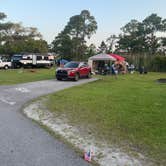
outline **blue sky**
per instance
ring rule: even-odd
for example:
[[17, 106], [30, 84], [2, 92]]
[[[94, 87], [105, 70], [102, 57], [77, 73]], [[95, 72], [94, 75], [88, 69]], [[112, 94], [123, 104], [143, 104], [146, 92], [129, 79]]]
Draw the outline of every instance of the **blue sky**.
[[156, 13], [162, 17], [166, 19], [166, 0], [0, 0], [0, 12], [4, 12], [8, 17], [7, 21], [22, 22], [23, 26], [30, 26], [37, 27], [42, 34], [44, 39], [50, 43], [54, 38], [64, 27], [67, 23], [70, 17], [77, 14], [80, 14], [81, 10], [88, 9], [91, 13], [95, 17], [98, 24], [98, 29], [95, 35], [91, 39], [88, 43], [94, 43], [97, 45], [99, 45], [101, 41], [105, 39], [112, 34], [117, 34], [121, 33], [120, 28], [127, 23], [132, 19], [136, 19], [140, 21], [152, 13]]

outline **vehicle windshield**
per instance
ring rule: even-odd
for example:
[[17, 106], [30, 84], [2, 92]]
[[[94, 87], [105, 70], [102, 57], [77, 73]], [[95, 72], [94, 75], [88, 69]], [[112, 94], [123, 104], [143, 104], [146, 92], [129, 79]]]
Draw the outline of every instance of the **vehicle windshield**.
[[79, 65], [79, 63], [75, 62], [70, 62], [66, 64], [65, 63], [64, 68], [77, 68]]
[[12, 60], [21, 60], [22, 59], [22, 55], [13, 55], [12, 58]]

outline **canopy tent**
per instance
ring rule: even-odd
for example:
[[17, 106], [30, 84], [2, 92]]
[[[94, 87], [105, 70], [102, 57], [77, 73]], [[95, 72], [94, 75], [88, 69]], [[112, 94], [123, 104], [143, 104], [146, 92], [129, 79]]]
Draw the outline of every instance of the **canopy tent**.
[[89, 60], [96, 61], [102, 60], [103, 61], [116, 61], [116, 58], [115, 58], [109, 54], [100, 53], [102, 54], [98, 54], [93, 56], [89, 58]]
[[93, 56], [88, 59], [88, 63], [92, 69], [92, 72], [97, 73], [103, 69], [105, 65], [106, 64], [110, 66], [111, 66], [112, 62], [116, 61], [116, 58], [115, 58], [108, 54], [102, 53], [100, 54], [98, 54]]
[[119, 66], [123, 66], [120, 68], [122, 68], [126, 71], [125, 63], [123, 62], [125, 62], [125, 58], [119, 55], [110, 53], [111, 54], [102, 53], [100, 54], [98, 54], [93, 56], [88, 59], [88, 63], [92, 69], [92, 72], [97, 73], [99, 72], [97, 71], [103, 70], [103, 69], [105, 66], [106, 65], [110, 67], [111, 67], [112, 63], [114, 63]]
[[115, 54], [108, 54], [117, 60], [118, 61], [125, 61], [125, 58], [119, 55]]

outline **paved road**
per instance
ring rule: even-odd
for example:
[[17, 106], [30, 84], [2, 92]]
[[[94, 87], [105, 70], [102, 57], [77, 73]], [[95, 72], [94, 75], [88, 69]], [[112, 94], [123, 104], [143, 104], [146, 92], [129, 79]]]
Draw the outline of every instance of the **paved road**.
[[82, 79], [77, 82], [61, 81], [52, 80], [35, 82], [10, 86], [0, 86], [0, 166], [81, 166], [88, 165], [85, 161], [80, 158], [76, 153], [67, 146], [60, 142], [56, 140], [51, 136], [44, 130], [30, 120], [23, 116], [21, 112], [21, 107], [27, 102], [32, 99], [42, 95], [54, 92], [70, 87], [92, 81], [95, 79]]

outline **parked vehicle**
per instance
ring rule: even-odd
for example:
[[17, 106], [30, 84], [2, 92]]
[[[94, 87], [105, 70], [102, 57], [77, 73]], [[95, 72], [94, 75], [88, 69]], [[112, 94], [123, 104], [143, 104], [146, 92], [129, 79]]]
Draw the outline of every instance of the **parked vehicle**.
[[20, 63], [24, 66], [37, 67], [50, 67], [52, 66], [54, 61], [53, 60], [55, 59], [51, 59], [50, 56], [37, 54], [25, 54], [24, 56], [23, 54], [21, 61], [20, 59]]
[[0, 57], [0, 68], [3, 68], [7, 70], [9, 68], [11, 68], [11, 63], [8, 59]]
[[12, 65], [14, 68], [27, 67], [49, 67], [53, 66], [54, 62], [54, 57], [49, 55], [33, 54], [25, 54], [19, 55], [15, 54], [17, 55], [13, 55], [12, 60]]
[[22, 63], [19, 61], [21, 60], [23, 55], [21, 54], [14, 54], [11, 58], [12, 68], [21, 68], [22, 67]]
[[76, 81], [80, 80], [79, 79], [79, 78], [84, 77], [90, 78], [91, 76], [91, 69], [86, 62], [77, 62], [71, 61], [73, 62], [67, 62], [69, 63], [65, 64], [63, 68], [58, 68], [56, 71], [56, 76], [57, 80], [68, 79], [74, 79]]

